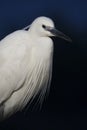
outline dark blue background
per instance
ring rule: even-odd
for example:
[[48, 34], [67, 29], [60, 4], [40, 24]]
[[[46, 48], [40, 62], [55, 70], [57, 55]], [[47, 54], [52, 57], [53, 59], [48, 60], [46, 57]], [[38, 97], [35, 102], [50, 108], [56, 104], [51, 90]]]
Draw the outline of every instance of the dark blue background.
[[74, 129], [79, 130], [86, 130], [87, 128], [87, 1], [85, 0], [41, 0], [43, 1], [37, 0], [38, 1], [32, 0], [17, 0], [13, 1], [7, 0], [8, 1], [0, 0], [0, 40], [8, 34], [14, 31], [22, 28], [31, 23], [36, 17], [44, 15], [49, 17], [53, 19], [57, 28], [72, 38], [73, 43], [69, 43], [61, 39], [55, 38], [53, 38], [54, 42], [54, 53], [53, 74], [52, 83], [50, 93], [48, 99], [44, 102], [41, 110], [36, 106], [35, 106], [33, 102], [29, 109], [27, 110], [25, 109], [22, 113], [18, 113], [9, 119], [5, 121], [0, 124], [0, 130], [55, 130], [70, 130]]

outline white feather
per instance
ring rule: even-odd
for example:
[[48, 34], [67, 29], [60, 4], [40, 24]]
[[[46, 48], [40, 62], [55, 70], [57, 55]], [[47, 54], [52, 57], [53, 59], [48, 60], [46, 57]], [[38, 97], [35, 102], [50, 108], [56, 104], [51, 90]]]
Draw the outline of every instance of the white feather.
[[[33, 29], [29, 28], [31, 29], [27, 31], [24, 30], [20, 30], [13, 33], [4, 38], [0, 43], [0, 104], [3, 105], [4, 105], [4, 109], [3, 118], [5, 118], [11, 115], [17, 111], [22, 110], [30, 100], [34, 98], [39, 92], [40, 94], [40, 98], [42, 102], [44, 96], [46, 92], [49, 88], [49, 84], [51, 80], [52, 66], [53, 48], [53, 44], [52, 40], [48, 37], [38, 36], [34, 32], [34, 35], [31, 35]], [[48, 19], [47, 23], [50, 23]], [[34, 25], [30, 26], [33, 27], [33, 26]], [[43, 22], [43, 17], [42, 20]], [[38, 33], [39, 35], [39, 30]]]

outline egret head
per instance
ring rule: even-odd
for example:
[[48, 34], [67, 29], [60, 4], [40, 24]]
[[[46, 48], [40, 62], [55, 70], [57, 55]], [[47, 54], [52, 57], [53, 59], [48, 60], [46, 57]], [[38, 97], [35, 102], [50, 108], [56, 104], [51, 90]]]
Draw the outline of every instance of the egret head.
[[63, 33], [59, 31], [55, 28], [54, 22], [49, 18], [45, 17], [38, 17], [38, 18], [34, 20], [32, 24], [30, 25], [30, 29], [28, 30], [32, 31], [30, 32], [36, 35], [37, 36], [42, 37], [46, 37], [57, 36], [64, 39], [68, 41], [71, 41], [71, 39]]

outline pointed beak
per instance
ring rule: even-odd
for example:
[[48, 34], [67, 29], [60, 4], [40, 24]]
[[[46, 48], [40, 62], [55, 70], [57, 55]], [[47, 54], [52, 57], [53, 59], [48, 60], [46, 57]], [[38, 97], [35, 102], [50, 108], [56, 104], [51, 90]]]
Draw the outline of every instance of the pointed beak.
[[53, 36], [56, 36], [65, 40], [69, 42], [72, 42], [71, 38], [70, 38], [60, 31], [54, 28], [50, 28], [49, 30]]

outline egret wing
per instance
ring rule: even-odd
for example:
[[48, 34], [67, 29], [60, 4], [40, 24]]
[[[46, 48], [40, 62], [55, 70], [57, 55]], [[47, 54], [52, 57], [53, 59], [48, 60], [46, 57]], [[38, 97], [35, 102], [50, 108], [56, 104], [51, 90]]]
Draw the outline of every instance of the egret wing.
[[[29, 52], [30, 46], [29, 47], [27, 43], [28, 41], [28, 36], [26, 32], [21, 30], [22, 31], [17, 31], [9, 35], [0, 42], [0, 104], [1, 104], [11, 96], [13, 92], [20, 88], [24, 82], [26, 77], [26, 65], [27, 61], [26, 56], [27, 58], [27, 52]], [[29, 58], [29, 55], [28, 56]]]

